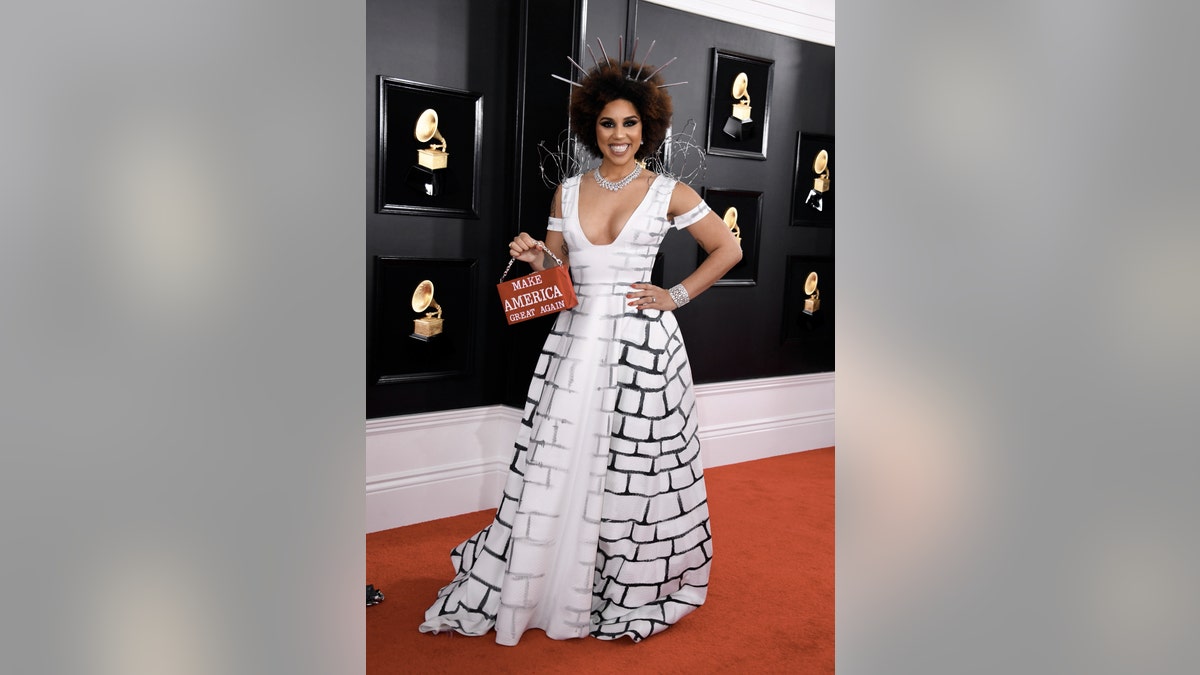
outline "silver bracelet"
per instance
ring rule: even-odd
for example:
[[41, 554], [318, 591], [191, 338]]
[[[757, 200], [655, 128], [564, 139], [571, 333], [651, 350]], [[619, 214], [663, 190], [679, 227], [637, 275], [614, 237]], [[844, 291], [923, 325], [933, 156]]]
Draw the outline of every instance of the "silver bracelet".
[[685, 287], [681, 284], [678, 284], [668, 290], [673, 301], [676, 305], [676, 308], [680, 308], [690, 302], [690, 297]]

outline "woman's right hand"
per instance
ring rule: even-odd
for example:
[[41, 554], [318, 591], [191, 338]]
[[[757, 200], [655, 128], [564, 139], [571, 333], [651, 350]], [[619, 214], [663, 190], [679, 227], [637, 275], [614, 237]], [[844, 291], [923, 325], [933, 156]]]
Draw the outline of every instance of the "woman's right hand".
[[525, 232], [520, 232], [512, 241], [509, 246], [511, 256], [516, 259], [531, 264], [542, 261], [544, 255], [541, 247], [543, 244], [535, 239]]

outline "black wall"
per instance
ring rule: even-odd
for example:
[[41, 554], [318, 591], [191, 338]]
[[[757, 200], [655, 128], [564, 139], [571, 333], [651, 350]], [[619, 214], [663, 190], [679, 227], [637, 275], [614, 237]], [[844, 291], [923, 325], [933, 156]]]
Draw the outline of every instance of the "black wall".
[[[368, 351], [366, 412], [368, 418], [442, 409], [477, 406], [498, 402], [506, 379], [500, 361], [489, 357], [488, 349], [504, 340], [503, 326], [490, 311], [492, 298], [485, 292], [484, 283], [500, 275], [511, 203], [508, 178], [513, 139], [511, 129], [515, 73], [513, 41], [516, 24], [515, 3], [508, 0], [441, 0], [434, 2], [367, 0], [367, 52], [364, 91], [367, 100], [368, 136], [365, 140], [366, 286]], [[377, 78], [382, 75], [449, 88], [483, 93], [483, 109], [479, 219], [466, 219], [376, 213], [375, 190], [378, 98]], [[466, 309], [477, 327], [466, 375], [377, 385], [379, 352], [392, 347], [379, 340], [377, 316], [400, 314], [405, 321], [415, 317], [406, 298], [393, 298], [383, 307], [375, 293], [375, 256], [468, 259], [477, 261], [475, 307], [455, 309], [456, 319]]]
[[[704, 187], [753, 190], [764, 193], [756, 286], [715, 286], [690, 305], [677, 312], [697, 383], [833, 370], [832, 342], [783, 341], [784, 279], [788, 255], [833, 256], [833, 229], [790, 226], [796, 135], [798, 131], [834, 135], [834, 48], [719, 21], [649, 3], [638, 3], [637, 34], [658, 40], [651, 58], [660, 64], [674, 55], [679, 59], [663, 71], [667, 82], [688, 81], [686, 85], [671, 87], [675, 129], [692, 119], [698, 123], [697, 137], [703, 145], [708, 115], [713, 48], [775, 61], [766, 160], [709, 155], [705, 177], [691, 184], [698, 192]], [[664, 243], [666, 284], [677, 283], [695, 268], [698, 247], [686, 232], [673, 232]]]
[[[506, 261], [507, 241], [522, 228], [541, 237], [552, 192], [538, 176], [536, 143], [555, 140], [567, 124], [568, 87], [548, 74], [571, 75], [568, 53], [582, 63], [587, 58], [582, 42], [600, 37], [613, 55], [618, 37], [633, 30], [642, 38], [641, 53], [656, 39], [652, 62], [679, 57], [665, 72], [669, 82], [687, 80], [689, 84], [672, 88], [676, 129], [695, 118], [701, 143], [707, 114], [713, 46], [775, 61], [767, 160], [708, 156], [706, 175], [692, 186], [755, 190], [764, 192], [758, 273], [756, 286], [714, 287], [678, 314], [698, 383], [832, 370], [832, 344], [781, 339], [787, 256], [833, 256], [833, 229], [789, 226], [797, 131], [833, 135], [833, 48], [742, 27], [635, 0], [443, 0], [433, 3], [368, 0], [366, 93], [369, 135], [366, 141], [367, 311], [368, 317], [367, 418], [503, 403], [521, 407], [537, 353], [553, 319], [546, 318], [511, 327], [504, 325], [494, 287]], [[375, 213], [377, 78], [381, 75], [484, 94], [479, 219], [468, 219]], [[392, 347], [376, 338], [377, 316], [398, 312], [405, 322], [416, 316], [406, 302], [381, 304], [376, 297], [374, 271], [376, 256], [476, 260], [476, 296], [471, 318], [476, 327], [469, 372], [446, 377], [378, 384], [378, 353]], [[664, 243], [664, 281], [669, 286], [687, 276], [696, 264], [697, 246], [686, 232], [673, 232]]]

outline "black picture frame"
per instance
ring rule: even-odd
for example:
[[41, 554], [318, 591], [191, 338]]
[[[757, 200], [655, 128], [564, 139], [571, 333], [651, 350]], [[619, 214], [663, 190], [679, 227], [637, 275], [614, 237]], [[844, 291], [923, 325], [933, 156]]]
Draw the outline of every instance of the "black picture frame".
[[[380, 75], [378, 79], [378, 122], [376, 211], [380, 213], [475, 219], [479, 218], [480, 162], [482, 139], [483, 98], [481, 93], [452, 89]], [[433, 141], [421, 142], [414, 135], [417, 121], [428, 108], [437, 112], [437, 130], [445, 140], [448, 159], [444, 168], [426, 168], [418, 164], [418, 149], [430, 147]]]
[[[834, 136], [830, 135], [797, 132], [791, 212], [791, 225], [798, 226], [834, 227], [836, 221], [834, 212], [837, 180], [835, 170], [835, 159]], [[821, 150], [826, 150], [828, 158], [826, 168], [828, 176], [828, 188], [823, 192], [815, 191], [814, 180], [819, 176], [814, 170], [814, 161]]]
[[[763, 192], [738, 189], [704, 187], [702, 191], [702, 198], [722, 220], [731, 207], [737, 210], [737, 225], [740, 232], [743, 256], [741, 260], [713, 285], [720, 286], [753, 286], [757, 284], [757, 277], [762, 214]], [[699, 247], [697, 261], [697, 266], [707, 257], [707, 253]]]
[[[809, 372], [834, 370], [834, 332], [837, 303], [836, 296], [836, 278], [833, 256], [791, 255], [786, 257], [781, 328], [781, 345], [798, 347], [803, 354], [806, 368]], [[806, 314], [804, 284], [810, 272], [816, 272], [818, 277], [817, 288], [821, 305], [811, 314]]]
[[[371, 343], [368, 372], [373, 383], [380, 385], [455, 377], [470, 374], [473, 368], [474, 340], [479, 328], [477, 317], [476, 296], [478, 264], [476, 259], [422, 258], [391, 256], [375, 256]], [[433, 298], [442, 307], [443, 333], [423, 340], [414, 337], [414, 321], [425, 313], [412, 310], [412, 296], [423, 279], [432, 281], [434, 288]]]
[[[767, 156], [767, 146], [774, 61], [714, 48], [710, 83], [707, 134], [707, 154], [714, 155], [764, 160]], [[738, 73], [746, 73], [750, 110], [749, 123], [740, 122], [733, 117], [733, 107], [736, 101], [731, 93]]]

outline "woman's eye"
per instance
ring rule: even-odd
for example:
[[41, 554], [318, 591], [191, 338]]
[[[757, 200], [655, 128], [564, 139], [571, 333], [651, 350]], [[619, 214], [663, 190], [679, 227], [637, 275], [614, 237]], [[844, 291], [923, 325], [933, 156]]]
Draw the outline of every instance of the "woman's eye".
[[638, 121], [636, 120], [629, 120], [625, 121], [624, 126], [628, 127], [632, 127], [637, 125]]
[[614, 126], [613, 122], [607, 120], [602, 122], [601, 121], [600, 125], [605, 128], [610, 128]]

